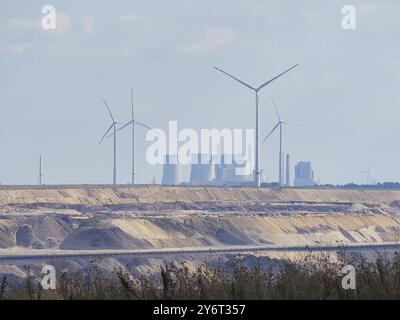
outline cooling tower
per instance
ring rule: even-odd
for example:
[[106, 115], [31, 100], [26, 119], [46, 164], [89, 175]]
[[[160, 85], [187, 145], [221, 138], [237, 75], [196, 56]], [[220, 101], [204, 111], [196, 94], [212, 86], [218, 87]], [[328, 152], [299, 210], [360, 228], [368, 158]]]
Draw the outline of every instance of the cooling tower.
[[211, 157], [210, 159], [209, 156], [204, 154], [192, 154], [192, 160], [190, 180], [190, 184], [195, 185], [208, 185], [212, 183], [215, 178], [215, 165]]
[[162, 184], [165, 185], [178, 185], [182, 183], [183, 181], [181, 176], [181, 172], [180, 167], [177, 160], [177, 156], [175, 155], [166, 155], [165, 158], [165, 162], [163, 168]]

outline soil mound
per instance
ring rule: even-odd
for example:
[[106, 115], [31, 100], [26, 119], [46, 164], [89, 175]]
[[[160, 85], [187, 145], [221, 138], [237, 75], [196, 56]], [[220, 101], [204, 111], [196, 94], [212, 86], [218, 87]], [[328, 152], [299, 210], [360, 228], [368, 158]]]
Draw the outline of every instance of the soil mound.
[[79, 249], [83, 250], [96, 249], [123, 249], [146, 248], [150, 247], [147, 241], [134, 238], [127, 233], [109, 223], [100, 222], [102, 223], [90, 223], [81, 225], [78, 229], [74, 231], [61, 243], [60, 248], [63, 249]]

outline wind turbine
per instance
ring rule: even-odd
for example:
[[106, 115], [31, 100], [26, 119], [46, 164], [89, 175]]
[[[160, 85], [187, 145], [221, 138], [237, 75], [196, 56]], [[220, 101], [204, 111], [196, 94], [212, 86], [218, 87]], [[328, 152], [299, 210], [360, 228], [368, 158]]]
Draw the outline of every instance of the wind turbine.
[[258, 87], [254, 87], [228, 73], [217, 67], [213, 67], [219, 71], [240, 83], [255, 92], [256, 119], [256, 147], [255, 154], [256, 152], [255, 159], [255, 173], [254, 182], [256, 187], [260, 187], [260, 173], [259, 164], [260, 160], [259, 153], [259, 92], [266, 86], [275, 80], [279, 78], [294, 68], [298, 66], [298, 63], [269, 80], [265, 82]]
[[283, 175], [283, 151], [282, 147], [283, 141], [283, 125], [292, 125], [294, 124], [289, 124], [288, 122], [281, 120], [280, 114], [279, 114], [277, 106], [273, 98], [271, 97], [272, 102], [274, 106], [278, 120], [278, 122], [263, 140], [263, 143], [265, 143], [275, 130], [279, 127], [280, 138], [279, 143], [279, 186], [282, 187], [284, 178]]
[[107, 103], [103, 97], [103, 101], [109, 113], [110, 117], [112, 121], [111, 125], [109, 127], [106, 132], [101, 139], [99, 143], [100, 145], [104, 139], [111, 130], [113, 130], [114, 139], [113, 144], [113, 182], [114, 186], [116, 183], [116, 179], [117, 169], [116, 165], [117, 157], [117, 148], [116, 131], [117, 131], [116, 127], [119, 122], [116, 122]]
[[366, 178], [366, 185], [369, 185], [370, 179], [370, 173], [372, 165], [372, 163], [371, 163], [368, 168], [367, 170], [359, 171], [358, 172], [358, 173], [363, 174], [365, 174]]
[[126, 127], [130, 125], [132, 126], [132, 184], [133, 186], [136, 182], [135, 160], [135, 126], [137, 125], [141, 126], [150, 130], [152, 130], [152, 128], [143, 123], [136, 120], [135, 121], [134, 110], [134, 106], [133, 91], [131, 88], [131, 120], [126, 123], [121, 127], [117, 130], [110, 134], [110, 136], [113, 135], [115, 136], [116, 132], [118, 132]]

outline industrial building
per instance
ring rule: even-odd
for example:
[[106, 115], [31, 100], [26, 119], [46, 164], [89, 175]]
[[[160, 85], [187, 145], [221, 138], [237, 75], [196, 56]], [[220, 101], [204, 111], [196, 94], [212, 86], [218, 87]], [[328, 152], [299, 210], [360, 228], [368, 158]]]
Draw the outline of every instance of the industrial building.
[[215, 179], [216, 171], [216, 166], [214, 162], [213, 158], [206, 154], [193, 154], [192, 157], [192, 161], [190, 177], [190, 185], [208, 185], [212, 184]]
[[312, 169], [311, 162], [307, 161], [300, 161], [295, 167], [295, 171], [294, 186], [297, 187], [310, 187], [315, 186], [314, 177], [314, 172]]
[[251, 159], [247, 160], [243, 160], [243, 163], [239, 163], [238, 159], [242, 158], [240, 155], [222, 154], [220, 158], [219, 164], [216, 168], [216, 178], [213, 184], [220, 185], [252, 185], [254, 182], [254, 176], [252, 168], [252, 164]]
[[239, 155], [225, 154], [218, 156], [210, 156], [206, 154], [193, 154], [189, 181], [185, 181], [183, 177], [183, 168], [178, 162], [177, 155], [166, 155], [163, 168], [162, 185], [178, 185], [182, 184], [199, 185], [213, 185], [220, 186], [224, 185], [231, 186], [249, 186], [254, 184], [254, 173], [253, 166], [250, 159], [241, 161], [237, 160], [242, 158]]

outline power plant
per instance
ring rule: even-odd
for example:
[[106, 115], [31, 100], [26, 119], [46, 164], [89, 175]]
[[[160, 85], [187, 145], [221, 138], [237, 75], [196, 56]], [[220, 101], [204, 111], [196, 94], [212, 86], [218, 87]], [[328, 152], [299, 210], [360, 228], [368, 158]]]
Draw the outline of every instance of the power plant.
[[212, 157], [208, 157], [208, 155], [204, 154], [196, 154], [192, 156], [192, 160], [190, 178], [190, 185], [208, 185], [212, 184], [215, 178], [216, 174], [216, 165]]
[[183, 167], [178, 162], [177, 155], [165, 155], [165, 161], [163, 168], [162, 185], [181, 185], [226, 186], [252, 186], [254, 179], [254, 170], [252, 170], [252, 158], [246, 160], [242, 159], [242, 155], [238, 154], [234, 155], [230, 154], [224, 154], [217, 156], [210, 156], [206, 154], [192, 154], [192, 159], [189, 182], [183, 178]]
[[300, 161], [295, 167], [295, 173], [294, 186], [297, 187], [310, 187], [315, 186], [314, 177], [314, 172], [312, 169], [311, 162], [307, 161]]
[[[177, 155], [165, 155], [165, 160], [163, 166], [162, 184], [169, 185], [178, 185], [184, 183], [194, 185], [251, 185], [251, 180], [256, 187], [260, 187], [261, 180], [260, 176], [261, 172], [260, 165], [259, 142], [259, 93], [263, 88], [293, 69], [298, 66], [298, 63], [257, 87], [254, 87], [217, 67], [215, 69], [254, 91], [255, 95], [256, 119], [255, 132], [255, 169], [249, 171], [248, 168], [252, 166], [252, 160], [247, 160], [244, 164], [238, 163], [239, 155], [234, 156], [225, 154], [217, 156], [219, 161], [214, 161], [211, 156], [210, 161], [205, 163], [201, 161], [205, 154], [195, 154], [192, 160], [190, 178], [188, 182], [184, 181]], [[135, 126], [138, 125], [150, 130], [152, 128], [143, 123], [136, 120], [134, 113], [134, 109], [133, 90], [131, 88], [131, 119], [126, 123], [117, 129], [117, 124], [105, 99], [103, 101], [107, 108], [112, 122], [103, 137], [101, 138], [100, 143], [107, 137], [113, 136], [113, 184], [117, 184], [117, 133], [128, 126], [132, 126], [132, 136], [131, 185], [136, 184], [135, 147]], [[271, 97], [278, 117], [278, 123], [264, 140], [264, 143], [278, 126], [280, 130], [279, 172], [279, 185], [284, 186], [283, 160], [282, 139], [282, 125], [287, 123], [281, 120], [275, 103]], [[226, 161], [227, 158], [235, 158], [233, 162]], [[243, 165], [247, 168], [247, 173], [243, 173]]]
[[216, 185], [225, 185], [229, 186], [240, 185], [252, 185], [252, 181], [254, 181], [254, 174], [252, 169], [252, 159], [244, 160], [244, 158], [241, 162], [241, 154], [230, 155], [232, 154], [222, 154], [220, 158], [220, 163], [217, 167], [217, 172], [215, 182]]

